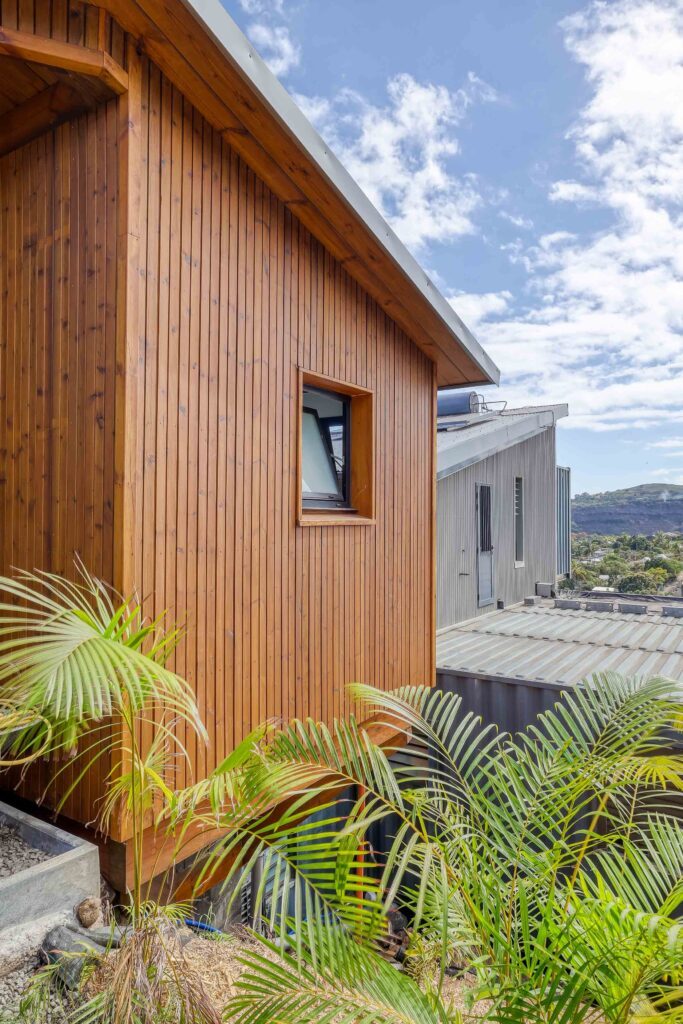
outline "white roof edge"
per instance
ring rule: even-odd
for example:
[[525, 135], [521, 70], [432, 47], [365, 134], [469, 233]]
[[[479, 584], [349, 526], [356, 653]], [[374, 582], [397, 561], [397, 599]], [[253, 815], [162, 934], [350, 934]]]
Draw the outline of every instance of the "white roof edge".
[[[457, 443], [452, 448], [442, 449], [437, 452], [437, 480], [443, 479], [514, 445], [524, 442], [554, 426], [557, 420], [568, 416], [568, 405], [540, 407], [535, 412], [521, 413], [516, 417], [509, 415], [515, 410], [509, 410], [497, 418], [498, 429], [489, 431], [481, 437], [468, 437], [467, 427], [456, 432]], [[471, 418], [476, 423], [476, 417]]]
[[430, 303], [447, 328], [481, 371], [484, 378], [496, 385], [500, 380], [500, 371], [484, 349], [342, 164], [326, 144], [287, 91], [273, 74], [218, 0], [182, 0], [183, 5], [200, 20], [217, 45], [238, 67], [271, 112], [298, 142], [342, 197], [355, 211], [383, 247], [413, 284]]

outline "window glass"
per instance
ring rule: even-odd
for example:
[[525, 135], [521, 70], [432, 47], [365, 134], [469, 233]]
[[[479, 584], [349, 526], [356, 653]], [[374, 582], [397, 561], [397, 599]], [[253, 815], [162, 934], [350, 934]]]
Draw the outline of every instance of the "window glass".
[[304, 494], [339, 494], [338, 478], [327, 448], [319, 419], [314, 410], [304, 409], [302, 425], [303, 433], [303, 456], [302, 489]]
[[305, 505], [314, 506], [332, 505], [337, 507], [347, 504], [348, 430], [348, 413], [349, 399], [345, 396], [326, 390], [305, 386], [303, 390], [302, 433], [302, 499]]
[[515, 481], [514, 501], [515, 551], [515, 561], [521, 564], [524, 560], [524, 505], [523, 478], [516, 476]]

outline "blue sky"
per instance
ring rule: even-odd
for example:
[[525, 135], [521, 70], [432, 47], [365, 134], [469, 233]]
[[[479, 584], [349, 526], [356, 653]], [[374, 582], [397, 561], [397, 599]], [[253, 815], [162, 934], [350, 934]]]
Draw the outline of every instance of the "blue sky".
[[683, 0], [611, 0], [585, 3], [560, 0], [421, 0], [223, 0], [226, 7], [500, 366], [503, 378], [499, 395], [513, 404], [568, 401], [571, 413], [559, 432], [558, 461], [572, 466], [574, 491], [598, 491], [653, 481], [683, 483]]

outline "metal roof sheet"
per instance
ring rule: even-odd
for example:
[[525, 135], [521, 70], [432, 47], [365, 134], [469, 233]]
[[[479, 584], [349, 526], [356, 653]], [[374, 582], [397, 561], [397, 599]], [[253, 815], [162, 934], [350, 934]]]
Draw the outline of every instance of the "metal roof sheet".
[[437, 636], [437, 666], [470, 675], [491, 676], [572, 686], [597, 672], [612, 671], [625, 675], [651, 676], [662, 675], [683, 683], [683, 621], [652, 612], [642, 616], [616, 612], [557, 609], [548, 602], [529, 607], [517, 605], [457, 624], [439, 632]]
[[441, 479], [508, 448], [531, 438], [554, 425], [558, 419], [568, 415], [568, 405], [554, 405], [513, 409], [489, 414], [475, 413], [465, 417], [459, 415], [449, 422], [448, 418], [439, 418], [437, 436], [437, 479]]

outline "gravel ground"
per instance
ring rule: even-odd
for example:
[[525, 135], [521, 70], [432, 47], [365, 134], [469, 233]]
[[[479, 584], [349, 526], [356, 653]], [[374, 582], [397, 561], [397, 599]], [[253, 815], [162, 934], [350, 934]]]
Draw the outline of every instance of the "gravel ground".
[[5, 878], [33, 865], [40, 863], [50, 858], [51, 854], [33, 848], [27, 844], [13, 828], [0, 822], [0, 878]]
[[38, 965], [38, 961], [36, 957], [26, 961], [21, 967], [9, 974], [0, 978], [0, 1013], [9, 1011], [18, 1005], [22, 993]]
[[[36, 971], [42, 964], [38, 956], [32, 956], [13, 972], [0, 978], [0, 1024], [16, 1024], [30, 1024], [24, 1018], [20, 1019], [15, 1016], [22, 995]], [[65, 1024], [67, 1019], [62, 1007], [62, 998], [56, 993], [50, 998], [50, 1010], [47, 1024]]]

